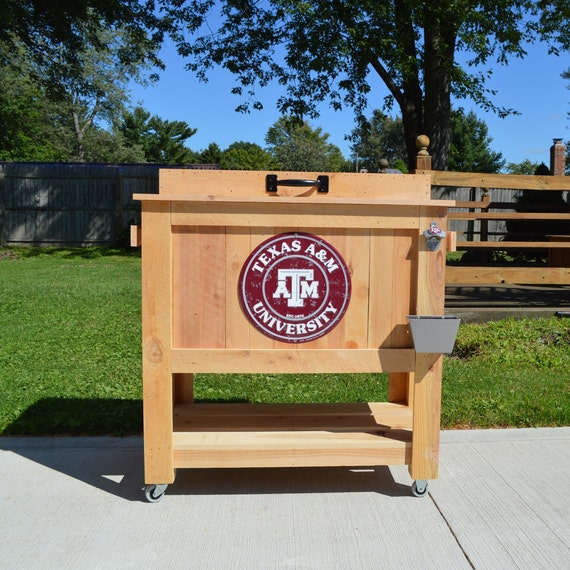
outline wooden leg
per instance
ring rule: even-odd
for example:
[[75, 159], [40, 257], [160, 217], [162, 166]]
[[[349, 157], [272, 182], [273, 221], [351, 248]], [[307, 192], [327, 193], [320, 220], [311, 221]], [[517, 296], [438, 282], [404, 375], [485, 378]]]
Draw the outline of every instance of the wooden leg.
[[173, 396], [175, 405], [190, 404], [194, 403], [193, 392], [193, 373], [173, 373], [174, 392]]
[[145, 472], [145, 483], [150, 484], [168, 484], [174, 482], [175, 474], [173, 466], [173, 449], [172, 444], [173, 422], [173, 410], [172, 375], [155, 375], [148, 374], [143, 383], [144, 448]]
[[[409, 373], [389, 373], [388, 397], [388, 401], [392, 403], [406, 403], [411, 407], [414, 401], [410, 401], [410, 393], [413, 391], [413, 375]], [[412, 386], [409, 386], [411, 382]]]
[[416, 480], [436, 479], [438, 475], [440, 430], [441, 398], [441, 378], [443, 357], [438, 354], [416, 354], [416, 371], [414, 376], [413, 399], [413, 423], [412, 446], [412, 460], [409, 469], [411, 477]]

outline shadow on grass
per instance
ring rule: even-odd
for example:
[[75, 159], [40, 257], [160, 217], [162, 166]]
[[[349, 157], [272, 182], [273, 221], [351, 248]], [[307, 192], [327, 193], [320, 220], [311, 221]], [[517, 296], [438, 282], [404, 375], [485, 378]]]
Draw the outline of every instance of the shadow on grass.
[[38, 401], [30, 407], [6, 428], [3, 435], [18, 436], [92, 436], [111, 435], [115, 436], [136, 435], [142, 435], [142, 400], [104, 399], [54, 398], [47, 398]]
[[19, 259], [43, 257], [47, 257], [70, 260], [77, 259], [94, 259], [104, 257], [126, 257], [141, 258], [141, 249], [129, 247], [90, 246], [84, 247], [34, 247], [22, 246], [18, 247], [1, 248], [0, 252], [3, 258], [10, 259]]

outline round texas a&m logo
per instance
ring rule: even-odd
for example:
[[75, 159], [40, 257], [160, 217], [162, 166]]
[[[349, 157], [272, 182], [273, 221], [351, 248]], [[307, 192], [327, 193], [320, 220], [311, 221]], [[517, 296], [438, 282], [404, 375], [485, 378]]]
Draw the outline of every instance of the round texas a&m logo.
[[239, 297], [243, 310], [253, 325], [267, 336], [282, 342], [308, 342], [329, 333], [342, 319], [350, 301], [351, 285], [349, 270], [339, 253], [323, 239], [306, 233], [287, 233], [278, 235], [265, 241], [252, 252], [243, 266], [239, 280]]

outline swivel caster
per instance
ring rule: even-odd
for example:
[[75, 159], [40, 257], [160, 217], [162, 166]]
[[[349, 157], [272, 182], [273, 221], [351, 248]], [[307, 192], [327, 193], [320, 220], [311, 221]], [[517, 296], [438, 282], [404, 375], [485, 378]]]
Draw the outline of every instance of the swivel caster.
[[416, 480], [412, 485], [412, 494], [417, 497], [425, 497], [428, 493], [428, 482], [425, 480]]
[[150, 484], [145, 486], [144, 490], [146, 499], [152, 503], [156, 503], [161, 501], [166, 491], [168, 484]]

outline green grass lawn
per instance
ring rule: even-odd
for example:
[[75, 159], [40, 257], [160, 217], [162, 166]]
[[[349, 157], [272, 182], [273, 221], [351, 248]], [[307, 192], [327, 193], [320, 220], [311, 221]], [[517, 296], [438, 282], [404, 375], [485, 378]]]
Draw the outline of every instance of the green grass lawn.
[[[87, 249], [0, 249], [0, 435], [110, 434], [120, 435], [138, 433], [142, 431], [140, 326], [141, 316], [140, 285], [140, 257], [117, 250], [91, 248]], [[570, 319], [553, 319], [512, 320], [482, 325], [461, 325], [454, 355], [445, 359], [443, 379], [442, 426], [448, 428], [553, 426], [570, 425]], [[330, 375], [197, 375], [195, 393], [197, 401], [308, 402], [344, 402], [381, 401], [386, 399], [387, 379], [385, 375], [334, 374]]]

